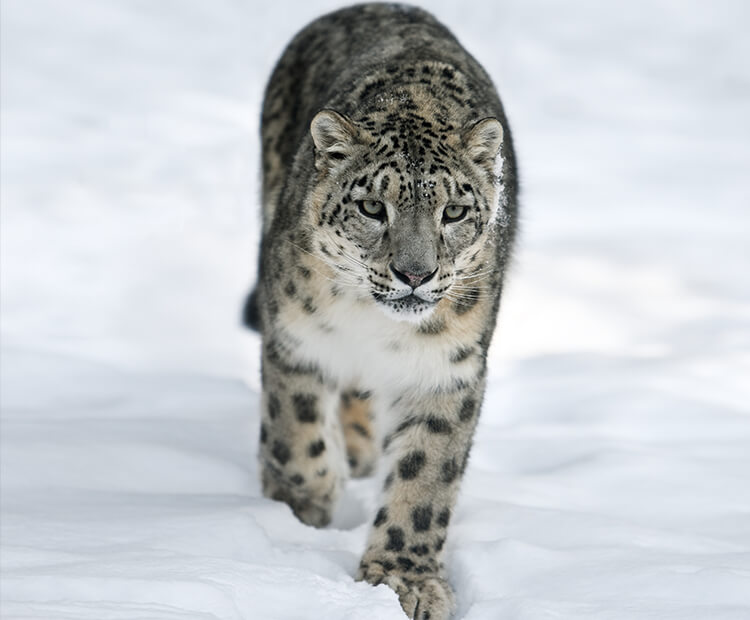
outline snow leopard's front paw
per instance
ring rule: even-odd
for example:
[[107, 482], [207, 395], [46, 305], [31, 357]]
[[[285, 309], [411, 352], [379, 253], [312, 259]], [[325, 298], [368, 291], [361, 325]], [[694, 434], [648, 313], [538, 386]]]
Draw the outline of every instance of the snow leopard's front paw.
[[284, 502], [289, 505], [296, 517], [305, 524], [320, 528], [325, 527], [330, 523], [337, 493], [335, 483], [329, 489], [311, 488], [301, 475], [293, 476], [287, 478], [273, 465], [267, 464], [263, 467], [262, 478], [263, 494], [268, 498]]
[[446, 580], [436, 575], [425, 574], [421, 575], [412, 573], [394, 568], [390, 561], [362, 561], [357, 579], [376, 585], [383, 583], [387, 585], [397, 593], [402, 607], [408, 617], [415, 620], [449, 620], [454, 609], [454, 597], [453, 592]]

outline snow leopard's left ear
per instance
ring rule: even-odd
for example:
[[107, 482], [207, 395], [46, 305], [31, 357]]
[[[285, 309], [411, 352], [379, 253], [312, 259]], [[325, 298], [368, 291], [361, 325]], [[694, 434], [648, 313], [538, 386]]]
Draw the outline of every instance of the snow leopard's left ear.
[[312, 120], [310, 129], [315, 147], [315, 165], [320, 171], [328, 170], [340, 164], [353, 155], [356, 147], [360, 142], [360, 132], [354, 123], [346, 116], [330, 109], [322, 109]]
[[503, 164], [500, 155], [504, 134], [503, 128], [499, 120], [490, 116], [466, 127], [462, 136], [462, 142], [468, 158], [474, 163], [484, 168], [491, 174], [497, 177], [500, 173], [499, 167]]

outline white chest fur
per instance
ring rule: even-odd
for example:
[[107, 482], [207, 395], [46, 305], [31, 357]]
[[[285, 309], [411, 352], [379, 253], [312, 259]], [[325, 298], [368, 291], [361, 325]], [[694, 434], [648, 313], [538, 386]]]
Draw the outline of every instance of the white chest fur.
[[299, 344], [297, 354], [306, 360], [317, 364], [328, 374], [336, 379], [342, 387], [352, 386], [360, 389], [395, 394], [405, 391], [430, 391], [444, 387], [475, 375], [477, 359], [458, 364], [452, 363], [451, 358], [457, 349], [466, 347], [467, 343], [459, 341], [449, 328], [438, 334], [420, 333], [415, 324], [389, 318], [372, 302], [355, 300], [343, 296], [332, 300], [312, 316], [299, 313], [286, 317], [285, 328]]

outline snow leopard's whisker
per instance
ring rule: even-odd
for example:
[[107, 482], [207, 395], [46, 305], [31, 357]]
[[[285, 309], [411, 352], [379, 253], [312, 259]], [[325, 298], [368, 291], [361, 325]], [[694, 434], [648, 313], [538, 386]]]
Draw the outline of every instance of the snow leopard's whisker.
[[[302, 247], [298, 244], [294, 242], [287, 238], [286, 241], [299, 250], [311, 256], [321, 262], [334, 269], [341, 271], [345, 270], [346, 268], [335, 263], [329, 259], [323, 256], [314, 253]], [[330, 280], [330, 278], [318, 270], [314, 269], [317, 273], [325, 277]]]
[[317, 255], [303, 248], [291, 240], [287, 239], [290, 244], [301, 251], [315, 258], [337, 272], [339, 278], [333, 278], [323, 273], [311, 265], [309, 267], [319, 275], [335, 285], [342, 286], [352, 289], [358, 289], [365, 292], [369, 295], [370, 288], [361, 277], [351, 273], [350, 268], [336, 263], [330, 259], [321, 255]]
[[473, 288], [477, 284], [489, 279], [492, 277], [492, 273], [489, 273], [482, 276], [470, 278], [459, 280], [454, 282], [454, 286], [458, 286], [466, 288]]
[[345, 259], [366, 269], [369, 267], [363, 262], [357, 259], [345, 252], [341, 246], [334, 237], [329, 231], [324, 231], [329, 239], [338, 249], [338, 255]]
[[476, 290], [478, 284], [482, 282], [485, 278], [480, 280], [476, 280], [464, 283], [453, 283], [450, 288], [454, 290], [471, 291]]
[[472, 278], [468, 278], [456, 280], [454, 280], [454, 285], [465, 287], [469, 287], [475, 282], [480, 282], [490, 277], [492, 274], [485, 274], [485, 275]]
[[[481, 264], [475, 266], [464, 268], [460, 268], [455, 270], [456, 277], [467, 276], [477, 273], [493, 270], [495, 266], [491, 266], [484, 263], [479, 263]], [[470, 269], [474, 269], [474, 271], [470, 271]]]
[[466, 295], [458, 293], [447, 292], [442, 296], [452, 301], [476, 301], [477, 298], [476, 295]]
[[483, 270], [464, 275], [455, 275], [454, 278], [456, 280], [469, 280], [474, 278], [483, 277], [495, 273], [496, 270], [493, 268], [490, 268]]
[[462, 287], [454, 285], [450, 287], [450, 292], [461, 294], [472, 295], [476, 296], [478, 291], [478, 287], [474, 286], [470, 287]]
[[[302, 252], [303, 252], [317, 259], [331, 268], [340, 271], [344, 268], [329, 261], [323, 257], [315, 254], [303, 248], [291, 240], [287, 239], [286, 241]], [[334, 279], [321, 271], [312, 265], [308, 265], [309, 268], [325, 279], [335, 284], [344, 284], [343, 279]]]

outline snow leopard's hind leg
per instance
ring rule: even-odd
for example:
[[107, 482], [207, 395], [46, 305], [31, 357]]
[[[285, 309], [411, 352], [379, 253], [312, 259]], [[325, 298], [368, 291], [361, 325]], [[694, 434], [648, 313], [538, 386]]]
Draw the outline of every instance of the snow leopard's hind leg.
[[348, 460], [351, 476], [356, 478], [370, 476], [374, 471], [378, 455], [375, 439], [370, 393], [353, 389], [343, 391], [341, 395], [340, 417], [345, 439]]

